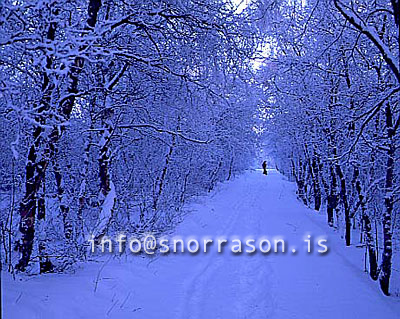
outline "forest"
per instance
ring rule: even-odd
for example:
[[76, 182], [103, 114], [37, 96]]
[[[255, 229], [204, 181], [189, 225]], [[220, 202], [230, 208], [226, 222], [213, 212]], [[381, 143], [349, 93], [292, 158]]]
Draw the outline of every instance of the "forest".
[[[323, 216], [325, 231], [342, 242], [339, 249], [356, 248], [358, 272], [368, 274], [370, 282], [389, 298], [400, 295], [400, 152], [400, 0], [98, 0], [0, 0], [0, 175], [0, 254], [3, 275], [13, 278], [46, 278], [47, 274], [71, 273], [96, 259], [90, 252], [89, 235], [98, 245], [104, 237], [123, 233], [139, 235], [150, 233], [160, 236], [173, 233], [188, 217], [188, 206], [205, 196], [210, 196], [226, 183], [240, 183], [241, 176], [250, 170], [260, 169], [263, 159], [269, 164], [266, 182], [277, 174], [294, 185], [297, 201], [312, 211], [312, 215]], [[259, 197], [266, 212], [257, 212], [259, 220], [268, 214], [272, 178], [269, 187]], [[242, 207], [249, 214], [256, 214], [251, 207]], [[218, 222], [220, 217], [216, 215], [206, 223]], [[230, 221], [221, 217], [223, 226]]]

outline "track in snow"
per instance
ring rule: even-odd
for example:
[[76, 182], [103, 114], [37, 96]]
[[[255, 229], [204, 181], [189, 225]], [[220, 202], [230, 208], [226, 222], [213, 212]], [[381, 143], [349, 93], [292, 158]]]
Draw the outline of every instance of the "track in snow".
[[[283, 237], [288, 243], [289, 248], [296, 247], [299, 253], [273, 254], [233, 255], [227, 248], [223, 254], [217, 254], [215, 246], [207, 253], [160, 256], [150, 261], [140, 257], [133, 257], [126, 260], [112, 260], [104, 267], [98, 264], [87, 265], [74, 275], [52, 275], [14, 281], [6, 276], [5, 291], [5, 318], [111, 318], [167, 318], [188, 319], [275, 318], [279, 319], [300, 318], [349, 318], [390, 319], [399, 318], [400, 308], [399, 299], [382, 297], [377, 287], [361, 269], [360, 252], [355, 247], [346, 248], [338, 236], [325, 225], [324, 217], [304, 207], [296, 198], [293, 184], [288, 182], [276, 171], [270, 170], [267, 177], [257, 170], [251, 170], [234, 180], [219, 186], [217, 191], [200, 199], [190, 207], [192, 211], [176, 231], [176, 235], [197, 237], [208, 236], [215, 238], [236, 236], [241, 239], [263, 235]], [[305, 234], [329, 237], [330, 252], [322, 257], [316, 253], [309, 255], [301, 250]], [[92, 289], [97, 279], [97, 290]]]

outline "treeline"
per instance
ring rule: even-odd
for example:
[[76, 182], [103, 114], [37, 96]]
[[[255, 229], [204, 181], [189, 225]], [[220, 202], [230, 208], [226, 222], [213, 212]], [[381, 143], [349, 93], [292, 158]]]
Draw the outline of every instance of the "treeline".
[[367, 269], [372, 280], [378, 280], [383, 294], [389, 295], [389, 286], [393, 271], [394, 248], [399, 242], [399, 221], [400, 167], [399, 163], [400, 89], [399, 49], [400, 45], [400, 1], [316, 1], [296, 1], [275, 8], [275, 21], [269, 31], [271, 46], [270, 54], [260, 74], [265, 89], [264, 118], [271, 152], [275, 158], [279, 170], [296, 182], [298, 198], [306, 205], [316, 210], [325, 211], [328, 225], [340, 231], [347, 246], [356, 245], [365, 246], [368, 263]]
[[254, 23], [263, 13], [256, 3], [239, 12], [235, 4], [225, 0], [205, 1], [131, 1], [82, 0], [6, 1], [0, 3], [0, 47], [1, 177], [1, 237], [3, 261], [10, 271], [46, 272], [62, 270], [75, 262], [86, 258], [88, 236], [93, 233], [98, 241], [104, 235], [122, 231], [131, 233], [167, 231], [181, 219], [181, 206], [192, 197], [212, 189], [217, 183], [231, 178], [248, 166], [253, 155], [256, 137], [252, 129], [257, 103], [253, 92], [251, 60], [261, 38]]

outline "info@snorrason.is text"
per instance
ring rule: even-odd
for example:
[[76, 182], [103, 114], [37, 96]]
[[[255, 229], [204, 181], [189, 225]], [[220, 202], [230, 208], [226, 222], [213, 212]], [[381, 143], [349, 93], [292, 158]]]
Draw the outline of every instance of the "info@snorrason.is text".
[[129, 237], [124, 234], [119, 234], [113, 238], [104, 236], [98, 241], [93, 235], [87, 240], [90, 244], [90, 249], [92, 253], [98, 252], [107, 253], [122, 253], [128, 251], [134, 254], [144, 253], [151, 255], [158, 253], [162, 254], [175, 253], [188, 253], [192, 254], [205, 253], [213, 251], [219, 253], [230, 252], [236, 254], [253, 254], [257, 252], [264, 254], [268, 254], [272, 253], [276, 254], [289, 252], [295, 254], [302, 252], [309, 254], [315, 253], [323, 255], [329, 252], [328, 239], [321, 236], [317, 237], [307, 234], [301, 239], [301, 245], [291, 245], [282, 237], [275, 237], [271, 238], [266, 236], [241, 238], [236, 236], [227, 237], [219, 236], [215, 238], [208, 236], [200, 238], [191, 236], [185, 237], [176, 236], [172, 237], [163, 236], [159, 237], [150, 233], [139, 236], [133, 236]]

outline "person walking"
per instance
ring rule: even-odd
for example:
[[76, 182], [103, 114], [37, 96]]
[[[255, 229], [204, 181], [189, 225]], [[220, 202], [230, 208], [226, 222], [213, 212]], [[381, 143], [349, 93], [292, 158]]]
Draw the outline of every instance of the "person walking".
[[268, 171], [267, 173], [267, 162], [265, 161], [263, 161], [262, 166], [263, 170], [263, 174], [266, 175], [267, 175]]

